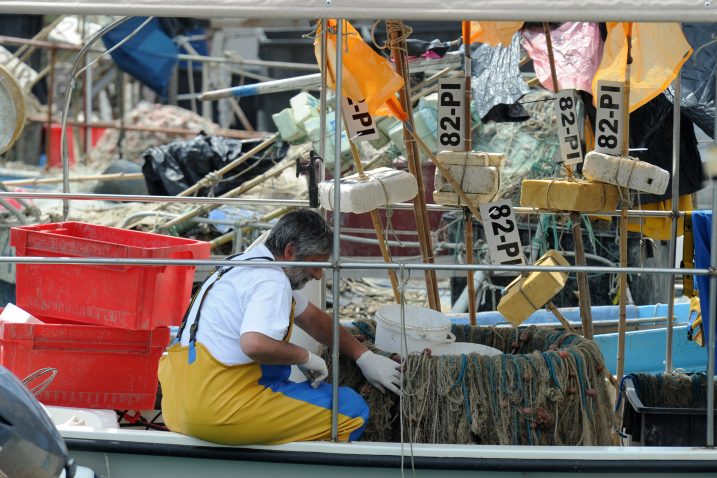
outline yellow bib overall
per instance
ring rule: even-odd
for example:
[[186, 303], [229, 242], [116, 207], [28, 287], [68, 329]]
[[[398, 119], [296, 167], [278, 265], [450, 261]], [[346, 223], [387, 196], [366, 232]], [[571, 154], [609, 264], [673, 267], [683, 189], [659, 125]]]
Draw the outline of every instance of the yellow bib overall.
[[[330, 439], [331, 426], [331, 385], [324, 383], [314, 390], [308, 382], [295, 383], [288, 380], [291, 370], [290, 365], [264, 365], [254, 362], [246, 364], [228, 366], [215, 359], [203, 345], [195, 340], [201, 314], [201, 301], [196, 319], [190, 329], [189, 346], [179, 345], [186, 320], [180, 329], [177, 343], [169, 347], [167, 353], [159, 362], [159, 379], [162, 389], [162, 410], [165, 424], [173, 431], [212, 442], [231, 445], [254, 444], [278, 444], [295, 441]], [[339, 438], [344, 441], [360, 439], [368, 417], [368, 408], [364, 400], [349, 387], [339, 387]], [[292, 304], [288, 331], [283, 341], [288, 341], [293, 327], [295, 306]], [[215, 283], [229, 267], [218, 274]]]

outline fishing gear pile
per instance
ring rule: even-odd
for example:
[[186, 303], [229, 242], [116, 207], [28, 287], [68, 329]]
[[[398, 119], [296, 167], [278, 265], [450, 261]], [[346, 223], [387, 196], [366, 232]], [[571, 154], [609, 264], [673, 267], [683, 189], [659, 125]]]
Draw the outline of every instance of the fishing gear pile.
[[[345, 358], [340, 359], [340, 385], [356, 389], [367, 402], [371, 413], [363, 438], [368, 441], [408, 441], [418, 443], [527, 445], [607, 445], [611, 444], [612, 402], [608, 373], [598, 346], [593, 342], [564, 331], [530, 328], [454, 326], [451, 331], [456, 335], [456, 341], [482, 344], [504, 351], [500, 356], [483, 356], [476, 354], [433, 356], [428, 348], [421, 353], [409, 355], [405, 361], [403, 403], [392, 393], [383, 394], [368, 383], [355, 363]], [[371, 321], [356, 321], [352, 332], [375, 352], [372, 341], [375, 334], [375, 323]], [[322, 355], [331, 370], [329, 350], [323, 350]]]

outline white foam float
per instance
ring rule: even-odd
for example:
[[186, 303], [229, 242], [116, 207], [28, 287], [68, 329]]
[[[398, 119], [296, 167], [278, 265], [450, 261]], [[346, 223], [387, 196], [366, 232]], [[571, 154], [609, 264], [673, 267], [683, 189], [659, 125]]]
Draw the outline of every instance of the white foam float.
[[614, 156], [592, 151], [586, 155], [583, 167], [583, 174], [586, 179], [628, 188], [643, 192], [660, 195], [665, 193], [670, 179], [670, 173], [658, 166], [629, 157], [622, 157]]
[[[492, 200], [500, 188], [500, 171], [505, 160], [505, 154], [478, 152], [461, 152], [443, 151], [438, 153], [437, 159], [450, 173], [461, 186], [461, 188], [471, 201], [477, 204], [488, 202]], [[433, 199], [435, 203], [449, 205], [462, 205], [463, 203], [460, 197], [450, 184], [437, 169], [435, 174]]]
[[[415, 176], [408, 172], [385, 167], [365, 171], [365, 177], [361, 178], [358, 174], [352, 174], [341, 179], [340, 192], [340, 212], [365, 213], [389, 204], [404, 202], [412, 199], [419, 193]], [[319, 182], [319, 198], [322, 208], [329, 210], [334, 210], [334, 180]]]

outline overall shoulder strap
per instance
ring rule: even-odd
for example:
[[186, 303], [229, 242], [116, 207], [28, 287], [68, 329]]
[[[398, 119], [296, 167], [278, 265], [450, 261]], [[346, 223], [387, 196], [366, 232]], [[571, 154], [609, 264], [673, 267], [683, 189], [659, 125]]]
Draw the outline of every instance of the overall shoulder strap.
[[[199, 305], [197, 311], [195, 320], [190, 328], [190, 344], [196, 340], [196, 336], [200, 314], [204, 299], [207, 293], [213, 286], [225, 273], [233, 268], [232, 266], [221, 266], [216, 268], [214, 272], [208, 276], [199, 288], [193, 297], [185, 312], [174, 343], [178, 343], [180, 341], [187, 324], [190, 314], [195, 302], [199, 299]], [[260, 260], [273, 261], [273, 257], [261, 256], [256, 257], [243, 260]], [[243, 252], [226, 257], [225, 261], [229, 261], [244, 254]]]

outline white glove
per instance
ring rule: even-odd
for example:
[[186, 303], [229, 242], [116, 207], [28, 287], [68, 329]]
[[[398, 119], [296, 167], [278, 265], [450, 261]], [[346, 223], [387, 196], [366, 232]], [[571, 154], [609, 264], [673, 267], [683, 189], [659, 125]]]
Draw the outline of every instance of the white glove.
[[307, 350], [309, 356], [306, 362], [297, 365], [299, 369], [307, 378], [310, 381], [313, 388], [317, 388], [320, 384], [326, 380], [328, 376], [328, 371], [327, 366], [324, 360]]
[[365, 351], [359, 358], [356, 363], [369, 383], [383, 392], [387, 389], [395, 394], [400, 395], [401, 373], [400, 369], [401, 365], [389, 358], [369, 351]]

